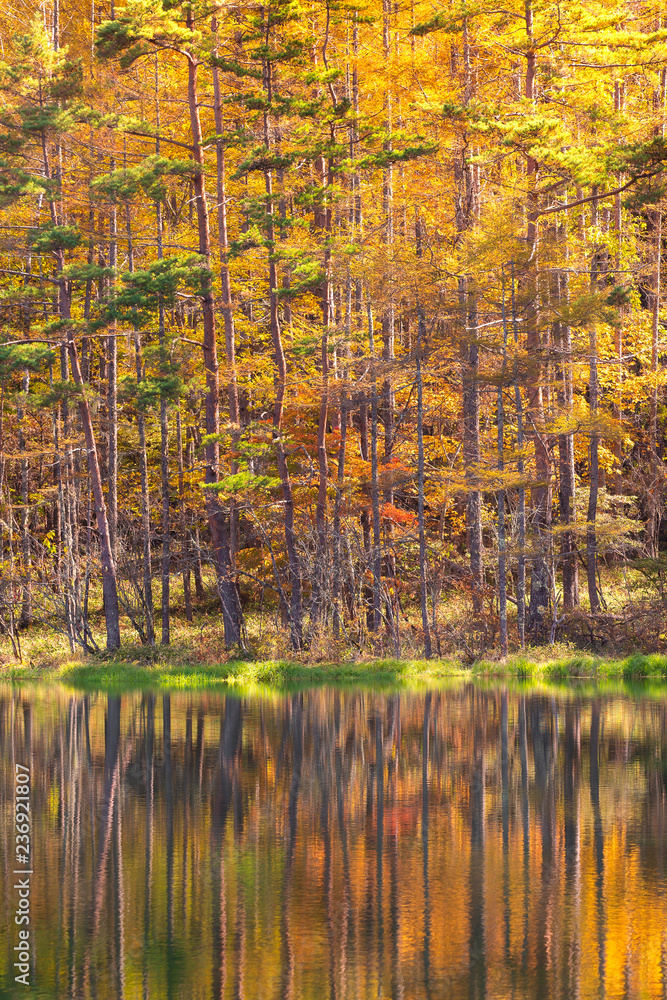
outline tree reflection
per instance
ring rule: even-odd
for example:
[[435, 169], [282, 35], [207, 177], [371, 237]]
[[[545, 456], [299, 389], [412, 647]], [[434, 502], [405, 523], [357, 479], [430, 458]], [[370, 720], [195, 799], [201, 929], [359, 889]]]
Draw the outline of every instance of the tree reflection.
[[[11, 761], [31, 757], [33, 772], [33, 888], [37, 992], [50, 997], [234, 998], [471, 997], [661, 996], [667, 950], [665, 700], [639, 701], [623, 695], [545, 697], [544, 693], [483, 689], [472, 684], [436, 694], [394, 694], [317, 690], [262, 701], [217, 695], [60, 696], [50, 701], [0, 692], [0, 745], [7, 761], [1, 799], [7, 815], [12, 810]], [[8, 994], [11, 953], [7, 944], [1, 988]], [[0, 916], [4, 936], [10, 941], [6, 914]]]

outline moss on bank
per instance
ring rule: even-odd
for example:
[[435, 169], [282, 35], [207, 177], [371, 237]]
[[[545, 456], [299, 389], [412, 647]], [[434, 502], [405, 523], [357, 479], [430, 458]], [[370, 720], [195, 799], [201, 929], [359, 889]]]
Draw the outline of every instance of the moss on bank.
[[484, 679], [540, 682], [587, 681], [630, 681], [648, 679], [667, 680], [667, 656], [636, 653], [621, 661], [581, 655], [541, 660], [523, 656], [510, 657], [505, 661], [480, 661], [470, 667], [448, 660], [397, 660], [391, 659], [308, 664], [281, 660], [267, 661], [232, 660], [215, 663], [189, 663], [185, 660], [169, 661], [156, 651], [154, 659], [144, 652], [135, 658], [129, 658], [126, 651], [124, 657], [92, 657], [41, 667], [32, 662], [27, 666], [8, 666], [0, 671], [0, 681], [15, 683], [62, 683], [79, 690], [196, 689], [215, 687], [248, 689], [259, 686], [282, 690], [327, 684], [398, 688], [437, 686], [450, 679]]

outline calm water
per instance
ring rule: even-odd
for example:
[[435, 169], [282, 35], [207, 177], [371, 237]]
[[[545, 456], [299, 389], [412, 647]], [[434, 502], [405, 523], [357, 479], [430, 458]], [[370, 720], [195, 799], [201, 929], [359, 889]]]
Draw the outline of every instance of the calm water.
[[[468, 686], [438, 692], [397, 695], [322, 690], [264, 699], [205, 694], [74, 696], [65, 691], [0, 691], [2, 909], [0, 913], [0, 996], [64, 998], [387, 998], [666, 998], [667, 990], [667, 693], [661, 697], [526, 693]], [[13, 814], [15, 762], [31, 768], [30, 988], [13, 982], [18, 938]]]

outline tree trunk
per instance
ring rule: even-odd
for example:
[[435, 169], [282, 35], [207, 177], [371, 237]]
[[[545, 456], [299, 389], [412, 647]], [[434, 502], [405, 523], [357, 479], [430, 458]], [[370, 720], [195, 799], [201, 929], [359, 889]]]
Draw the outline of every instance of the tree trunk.
[[[507, 609], [506, 541], [505, 510], [505, 490], [501, 480], [497, 494], [498, 565], [498, 604], [501, 653], [503, 657], [507, 656], [508, 648]], [[505, 277], [503, 272], [502, 287], [503, 364], [497, 391], [497, 429], [498, 471], [502, 481], [504, 470], [504, 411], [503, 390], [505, 383], [507, 359], [507, 341], [508, 337], [505, 308]]]
[[650, 424], [649, 431], [650, 451], [651, 487], [649, 498], [648, 538], [650, 554], [656, 559], [658, 552], [658, 540], [660, 524], [660, 517], [657, 496], [658, 484], [658, 398], [657, 375], [659, 366], [660, 294], [661, 270], [662, 211], [658, 209], [653, 212], [654, 220], [654, 285], [651, 297], [652, 315], [652, 356], [651, 371], [653, 379], [650, 400]]
[[[311, 618], [319, 619], [324, 615], [327, 557], [327, 503], [328, 463], [326, 445], [329, 381], [329, 362], [328, 358], [329, 330], [331, 319], [331, 290], [330, 279], [331, 253], [329, 245], [332, 216], [331, 204], [327, 201], [324, 210], [324, 237], [325, 241], [324, 264], [324, 278], [322, 288], [321, 376], [322, 382], [318, 419], [317, 440], [318, 462], [318, 494], [316, 508], [317, 552], [314, 581], [314, 592], [311, 607]], [[324, 179], [325, 186], [329, 187], [332, 180], [333, 164], [330, 159]]]
[[[137, 407], [137, 419], [139, 442], [139, 455], [140, 477], [143, 591], [146, 637], [147, 645], [153, 646], [155, 642], [152, 580], [150, 499], [146, 437], [146, 416], [142, 409]], [[144, 370], [140, 334], [135, 330], [133, 335], [135, 354], [135, 370], [138, 386], [144, 378]], [[126, 217], [128, 260], [129, 271], [133, 273], [134, 265], [130, 208], [126, 204]]]
[[[31, 563], [29, 523], [29, 465], [26, 453], [26, 437], [24, 429], [25, 415], [23, 404], [19, 401], [17, 408], [18, 440], [20, 457], [21, 489], [21, 515], [20, 522], [21, 530], [22, 592], [22, 603], [19, 624], [23, 628], [30, 624], [32, 619]], [[26, 369], [23, 373], [21, 388], [23, 396], [26, 397], [29, 389], [29, 373]]]
[[[422, 366], [422, 352], [424, 348], [426, 336], [424, 312], [419, 297], [417, 301], [418, 323], [418, 330], [416, 350], [417, 412], [418, 468], [418, 518], [420, 581], [420, 601], [425, 653], [426, 658], [430, 658], [432, 654], [431, 638], [428, 618], [427, 597], [427, 555], [424, 507], [425, 475], [424, 432], [423, 420], [424, 412]], [[418, 259], [423, 256], [421, 222], [418, 216], [416, 223], [416, 246]]]
[[[598, 403], [597, 340], [596, 322], [591, 322], [589, 333], [589, 409], [591, 425], [590, 436], [589, 470], [590, 482], [587, 518], [586, 554], [588, 593], [591, 613], [596, 614], [600, 609], [597, 581], [597, 554], [596, 521], [599, 485], [599, 436], [595, 423], [597, 419]], [[595, 257], [591, 272], [591, 284], [593, 289], [597, 288]], [[597, 203], [593, 202], [594, 211], [597, 215]]]
[[[536, 184], [538, 165], [533, 156], [527, 156], [528, 219], [526, 240], [532, 254], [526, 281], [528, 300], [526, 311], [527, 347], [532, 366], [528, 396], [528, 412], [534, 449], [536, 484], [530, 491], [534, 512], [534, 527], [530, 601], [528, 613], [527, 630], [533, 641], [545, 637], [545, 618], [550, 599], [550, 579], [547, 554], [550, 543], [551, 514], [550, 491], [550, 458], [544, 435], [543, 380], [542, 346], [538, 323], [537, 244], [538, 225]], [[536, 66], [536, 51], [534, 47], [532, 0], [526, 0], [525, 19], [527, 39], [525, 94], [527, 100], [533, 101]]]
[[[214, 65], [213, 70], [214, 100], [214, 112], [217, 138], [216, 145], [217, 208], [221, 282], [221, 309], [224, 323], [228, 386], [227, 390], [229, 418], [232, 429], [232, 452], [237, 446], [240, 433], [240, 412], [236, 368], [236, 346], [230, 275], [228, 261], [227, 198], [226, 187], [225, 152], [222, 136], [224, 127], [222, 113], [222, 98], [218, 68]], [[239, 543], [239, 517], [234, 501], [230, 501], [229, 523], [230, 527], [230, 552], [233, 570]], [[217, 22], [215, 16], [212, 21], [212, 27], [217, 53]], [[238, 473], [238, 464], [233, 454], [231, 465], [232, 474]]]
[[[203, 348], [206, 377], [206, 407], [205, 484], [210, 487], [217, 483], [219, 470], [219, 406], [218, 393], [219, 379], [215, 325], [214, 301], [210, 270], [211, 257], [209, 224], [205, 185], [203, 142], [199, 112], [197, 80], [197, 63], [194, 56], [188, 56], [188, 98], [193, 146], [193, 156], [196, 166], [193, 184], [196, 204], [200, 254], [204, 260], [206, 269], [202, 277], [201, 301], [203, 324]], [[218, 498], [214, 490], [209, 488], [206, 492], [207, 511], [223, 618], [226, 646], [231, 647], [241, 642], [242, 615], [237, 587], [233, 577], [228, 526]], [[187, 25], [194, 32], [194, 19], [192, 10], [188, 8]]]
[[378, 410], [376, 364], [375, 354], [373, 320], [370, 298], [367, 303], [368, 330], [369, 350], [371, 357], [371, 489], [373, 534], [372, 555], [373, 587], [373, 631], [379, 631], [381, 624], [381, 533], [378, 458]]
[[[287, 461], [287, 456], [282, 437], [282, 421], [287, 375], [287, 370], [278, 317], [278, 276], [276, 261], [271, 256], [269, 264], [270, 326], [277, 372], [276, 383], [276, 395], [273, 414], [273, 433], [277, 459], [277, 464], [285, 508], [284, 527], [291, 586], [290, 613], [290, 628], [292, 645], [295, 650], [301, 649], [303, 642], [301, 580], [300, 564], [297, 552], [294, 525], [294, 499]], [[273, 244], [275, 233], [273, 219], [273, 186], [271, 169], [265, 169], [264, 174], [267, 199], [267, 239]], [[272, 96], [271, 63], [265, 60], [264, 69], [264, 87], [269, 103]], [[271, 145], [269, 114], [264, 112], [264, 141], [268, 156], [270, 155]], [[267, 20], [265, 28], [266, 43], [268, 48], [271, 22]]]
[[[168, 645], [170, 640], [170, 506], [169, 459], [169, 421], [168, 402], [162, 387], [160, 395], [160, 436], [162, 520], [161, 596], [161, 645]], [[158, 338], [160, 357], [160, 374], [163, 379], [168, 373], [168, 363], [165, 338], [165, 314], [162, 296], [158, 296]], [[157, 255], [158, 262], [163, 259], [163, 222], [161, 201], [155, 202]], [[157, 136], [155, 146], [156, 155], [160, 155], [160, 116], [158, 62], [156, 53], [155, 60], [155, 87]]]
[[[108, 381], [107, 406], [108, 457], [107, 462], [108, 479], [107, 483], [109, 527], [111, 542], [115, 558], [117, 558], [118, 504], [118, 426], [117, 403], [117, 368], [118, 360], [117, 337], [117, 325], [114, 319], [107, 340], [107, 377]], [[109, 265], [115, 274], [117, 263], [117, 212], [115, 202], [111, 207], [109, 222], [110, 247], [109, 252]], [[115, 162], [112, 157], [110, 164], [111, 171], [115, 170]]]
[[189, 557], [189, 546], [187, 536], [187, 530], [184, 488], [184, 471], [181, 414], [179, 408], [176, 413], [177, 451], [178, 459], [179, 502], [181, 526], [182, 568], [183, 585], [186, 620], [191, 623], [193, 619], [192, 611]]
[[[568, 526], [572, 525], [575, 519], [575, 492], [574, 433], [571, 429], [559, 435], [559, 508], [561, 524], [568, 528], [562, 533], [561, 542], [563, 596], [563, 607], [565, 611], [570, 611], [579, 605], [579, 594], [577, 546], [573, 531]], [[558, 339], [561, 356], [560, 371], [560, 383], [557, 395], [559, 409], [571, 420], [573, 403], [572, 350], [571, 331], [569, 325], [558, 322]], [[568, 296], [567, 272], [560, 272], [558, 284], [558, 296], [562, 304], [567, 304]]]
[[468, 327], [462, 345], [463, 432], [463, 458], [467, 488], [466, 511], [466, 534], [471, 573], [473, 614], [479, 616], [482, 611], [483, 566], [482, 559], [483, 547], [481, 513], [481, 494], [479, 488], [479, 469], [480, 455], [479, 432], [479, 387], [478, 383], [479, 361], [479, 350], [477, 342], [477, 306], [468, 288], [467, 280], [463, 277], [459, 283], [459, 300], [463, 311], [464, 325]]
[[[523, 455], [524, 441], [523, 418], [523, 402], [518, 371], [518, 361], [515, 356], [513, 371], [513, 378], [517, 424], [517, 471], [520, 481], [518, 490], [517, 517], [518, 548], [516, 593], [517, 609], [517, 630], [519, 645], [523, 649], [525, 645], [525, 637], [526, 549], [525, 489], [523, 478], [525, 473]], [[514, 348], [517, 352], [519, 345], [518, 321], [515, 292], [514, 261], [511, 267], [512, 320], [513, 324]]]
[[[479, 490], [479, 465], [480, 455], [479, 432], [479, 396], [478, 375], [479, 369], [478, 324], [478, 309], [471, 278], [461, 276], [459, 280], [458, 291], [462, 332], [461, 345], [462, 379], [463, 454], [466, 484], [466, 540], [470, 564], [473, 614], [478, 617], [482, 611], [483, 564], [483, 546], [481, 516], [481, 494]], [[469, 136], [465, 135], [454, 165], [456, 191], [455, 217], [457, 232], [462, 235], [474, 222], [478, 192], [472, 168], [466, 160]], [[464, 67], [463, 104], [467, 106], [472, 98], [472, 78], [467, 17], [463, 20], [463, 63]]]
[[[107, 649], [111, 650], [119, 648], [121, 643], [115, 561], [112, 548], [105, 501], [90, 409], [86, 396], [82, 393], [78, 403], [79, 415], [84, 433], [92, 488], [95, 505], [100, 547], [105, 618], [107, 638]], [[67, 345], [74, 382], [80, 390], [84, 389], [73, 332], [69, 330], [67, 334]], [[69, 320], [69, 308], [63, 318]], [[66, 285], [63, 278], [61, 285]]]

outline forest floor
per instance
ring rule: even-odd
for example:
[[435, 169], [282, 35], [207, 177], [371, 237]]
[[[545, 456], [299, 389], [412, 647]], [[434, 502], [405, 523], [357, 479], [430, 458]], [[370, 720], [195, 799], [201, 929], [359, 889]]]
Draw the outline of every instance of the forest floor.
[[[660, 602], [647, 602], [647, 593], [631, 594], [608, 573], [604, 580], [607, 597], [607, 611], [594, 622], [600, 641], [586, 648], [591, 620], [584, 608], [578, 615], [574, 636], [521, 651], [511, 637], [517, 632], [510, 621], [510, 656], [501, 659], [492, 607], [483, 630], [470, 624], [467, 595], [452, 591], [442, 600], [433, 659], [424, 659], [420, 612], [416, 602], [409, 603], [402, 617], [400, 655], [396, 656], [394, 641], [389, 635], [333, 638], [329, 632], [309, 636], [308, 648], [296, 656], [290, 649], [288, 631], [281, 626], [276, 612], [269, 609], [245, 608], [248, 651], [230, 655], [226, 648], [212, 580], [206, 597], [196, 608], [193, 622], [186, 621], [184, 608], [176, 602], [171, 609], [170, 645], [142, 646], [127, 618], [122, 619], [122, 647], [118, 652], [89, 654], [71, 650], [66, 636], [51, 631], [44, 619], [19, 632], [21, 659], [17, 657], [7, 636], [0, 636], [0, 682], [53, 682], [87, 690], [176, 689], [215, 687], [288, 689], [321, 684], [359, 684], [372, 687], [399, 688], [454, 683], [467, 678], [555, 683], [568, 682], [630, 682], [647, 678], [667, 682], [667, 616]], [[91, 623], [100, 644], [104, 633], [101, 595], [93, 594]], [[629, 597], [641, 611], [630, 633], [620, 634], [618, 627], [631, 619]], [[159, 608], [156, 612], [157, 643], [160, 639]]]

